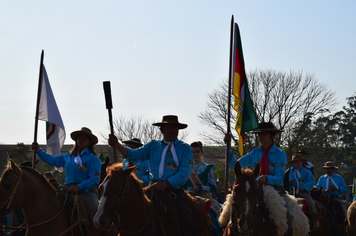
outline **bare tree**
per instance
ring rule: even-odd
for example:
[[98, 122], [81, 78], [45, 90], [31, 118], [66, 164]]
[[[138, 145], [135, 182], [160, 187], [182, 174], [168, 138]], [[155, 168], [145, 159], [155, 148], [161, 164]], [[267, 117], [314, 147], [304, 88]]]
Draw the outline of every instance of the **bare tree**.
[[[298, 132], [304, 132], [299, 128], [304, 126], [306, 122], [315, 117], [332, 109], [336, 104], [335, 93], [316, 80], [314, 75], [304, 74], [301, 72], [295, 72], [291, 71], [288, 73], [280, 71], [270, 70], [262, 70], [256, 69], [247, 75], [251, 97], [254, 103], [257, 118], [259, 122], [266, 122], [271, 121], [279, 128], [286, 130], [276, 140], [277, 145], [287, 146], [293, 143], [290, 137], [290, 132], [296, 129], [296, 124], [299, 127]], [[208, 95], [208, 100], [205, 110], [198, 115], [201, 123], [207, 125], [212, 130], [202, 134], [206, 142], [213, 144], [222, 144], [222, 138], [226, 130], [227, 117], [228, 81], [223, 81], [218, 88]], [[258, 144], [256, 139], [252, 136], [246, 135], [246, 146], [245, 151], [249, 151]], [[234, 127], [236, 120], [236, 112], [231, 108], [231, 127]], [[233, 142], [237, 144], [237, 134], [235, 130], [232, 130], [233, 138]]]
[[[137, 116], [129, 118], [126, 118], [122, 116], [113, 120], [113, 124], [114, 128], [114, 132], [118, 139], [122, 141], [122, 140], [126, 140], [134, 138], [139, 138], [143, 144], [147, 143], [152, 140], [159, 140], [163, 138], [161, 132], [157, 126], [152, 125], [155, 121], [146, 120], [141, 117], [143, 116]], [[189, 131], [185, 129], [179, 132], [179, 139], [183, 141], [188, 137]], [[110, 132], [110, 128], [109, 123], [107, 127], [108, 133], [106, 134], [101, 134], [102, 138], [106, 140]]]

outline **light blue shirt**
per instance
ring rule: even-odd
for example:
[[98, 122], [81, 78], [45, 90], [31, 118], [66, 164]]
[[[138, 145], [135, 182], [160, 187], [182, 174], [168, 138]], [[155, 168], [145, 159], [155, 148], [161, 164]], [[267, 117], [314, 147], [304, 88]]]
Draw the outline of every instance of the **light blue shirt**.
[[[342, 176], [339, 175], [334, 173], [331, 178], [333, 179], [335, 183], [338, 187], [339, 188], [330, 192], [325, 192], [325, 194], [336, 195], [340, 195], [340, 194], [348, 192], [348, 188], [346, 185], [344, 180]], [[328, 177], [330, 177], [326, 174], [319, 178], [317, 185], [316, 184], [315, 188], [326, 190], [327, 188], [326, 186]], [[334, 185], [332, 181], [330, 179], [329, 182], [329, 189], [330, 187], [330, 186]]]
[[152, 174], [154, 180], [161, 180], [163, 181], [168, 180], [172, 187], [177, 189], [185, 183], [190, 176], [192, 172], [193, 158], [193, 153], [191, 147], [187, 144], [177, 139], [172, 143], [174, 143], [179, 165], [177, 166], [170, 151], [167, 152], [164, 165], [164, 172], [163, 176], [159, 179], [159, 168], [162, 155], [163, 151], [167, 144], [162, 140], [153, 140], [141, 147], [136, 149], [126, 148], [128, 152], [127, 161], [134, 162], [139, 160], [143, 161], [148, 160], [149, 162], [150, 173]]
[[289, 175], [289, 179], [293, 179], [293, 184], [297, 189], [299, 182], [299, 187], [303, 189], [304, 191], [308, 191], [312, 189], [316, 182], [310, 170], [307, 169], [302, 167], [299, 168], [300, 178], [296, 173], [295, 175], [296, 169], [293, 167], [292, 167]]
[[125, 170], [130, 166], [134, 166], [138, 164], [138, 165], [135, 170], [135, 173], [136, 177], [137, 177], [143, 181], [142, 186], [148, 186], [149, 184], [149, 179], [146, 172], [147, 171], [149, 170], [149, 162], [147, 161], [141, 161], [131, 162], [131, 163], [126, 159], [122, 162], [123, 166], [124, 171]]
[[[268, 157], [269, 173], [268, 177], [267, 184], [278, 186], [283, 186], [283, 179], [285, 175], [286, 166], [287, 162], [287, 155], [282, 149], [278, 148], [273, 144], [268, 153]], [[246, 168], [250, 166], [252, 170], [256, 163], [260, 162], [262, 157], [263, 153], [262, 147], [260, 147], [255, 149], [248, 153], [244, 156], [239, 159], [240, 164], [242, 168]], [[233, 170], [236, 159], [231, 150], [229, 156], [231, 156], [229, 163], [230, 168]]]
[[98, 187], [100, 181], [101, 167], [101, 162], [99, 158], [95, 154], [90, 152], [88, 149], [84, 150], [81, 154], [82, 163], [82, 167], [75, 163], [74, 160], [76, 154], [70, 155], [70, 153], [63, 154], [58, 156], [53, 156], [44, 151], [41, 148], [37, 153], [38, 157], [43, 161], [51, 166], [64, 167], [66, 172], [65, 181], [65, 185], [74, 183], [78, 184], [79, 189], [84, 192], [88, 192], [90, 188], [91, 189]]

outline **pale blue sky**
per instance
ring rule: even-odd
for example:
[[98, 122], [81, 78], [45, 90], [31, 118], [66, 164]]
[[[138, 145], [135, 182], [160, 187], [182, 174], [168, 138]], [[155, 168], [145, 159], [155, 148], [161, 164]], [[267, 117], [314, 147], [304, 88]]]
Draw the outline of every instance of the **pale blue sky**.
[[[282, 1], [215, 1], [209, 0], [185, 1], [91, 1], [1, 1], [0, 16], [0, 71], [1, 93], [0, 143], [13, 144], [20, 142], [31, 144], [34, 136], [34, 120], [41, 49], [45, 51], [44, 63], [67, 133], [66, 144], [72, 144], [69, 134], [85, 125], [97, 135], [106, 131], [108, 116], [105, 104], [102, 81], [111, 81], [114, 117], [124, 116], [128, 118], [140, 115], [150, 120], [159, 121], [164, 114], [177, 114], [181, 122], [188, 124], [190, 135], [187, 142], [202, 139], [198, 134], [207, 129], [198, 122], [198, 114], [206, 107], [207, 94], [215, 89], [223, 79], [228, 79], [230, 27], [231, 15], [235, 16], [235, 22], [239, 24], [247, 72], [257, 68], [287, 71], [294, 70], [315, 75], [319, 82], [326, 84], [335, 91], [339, 102], [338, 111], [346, 102], [346, 97], [354, 96], [354, 73], [356, 66], [356, 0], [328, 1], [302, 1], [298, 0]], [[45, 123], [40, 121], [38, 139], [39, 143], [45, 143]]]

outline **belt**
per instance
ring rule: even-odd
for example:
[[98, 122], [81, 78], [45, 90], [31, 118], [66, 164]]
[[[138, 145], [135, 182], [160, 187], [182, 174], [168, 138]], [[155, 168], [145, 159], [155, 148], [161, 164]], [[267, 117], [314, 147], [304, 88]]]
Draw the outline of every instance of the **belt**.
[[339, 198], [339, 195], [330, 194], [330, 196], [329, 194], [330, 198], [335, 198], [333, 199], [338, 198]]

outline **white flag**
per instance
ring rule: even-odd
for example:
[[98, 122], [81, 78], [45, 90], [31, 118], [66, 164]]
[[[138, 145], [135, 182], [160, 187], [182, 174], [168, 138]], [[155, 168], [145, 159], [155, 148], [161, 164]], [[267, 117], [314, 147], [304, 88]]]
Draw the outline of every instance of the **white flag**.
[[64, 143], [66, 135], [65, 130], [62, 119], [60, 114], [52, 91], [44, 65], [42, 65], [42, 85], [39, 108], [39, 114], [38, 119], [41, 120], [46, 121], [46, 126], [47, 152], [54, 156], [57, 156], [61, 154], [61, 149]]

